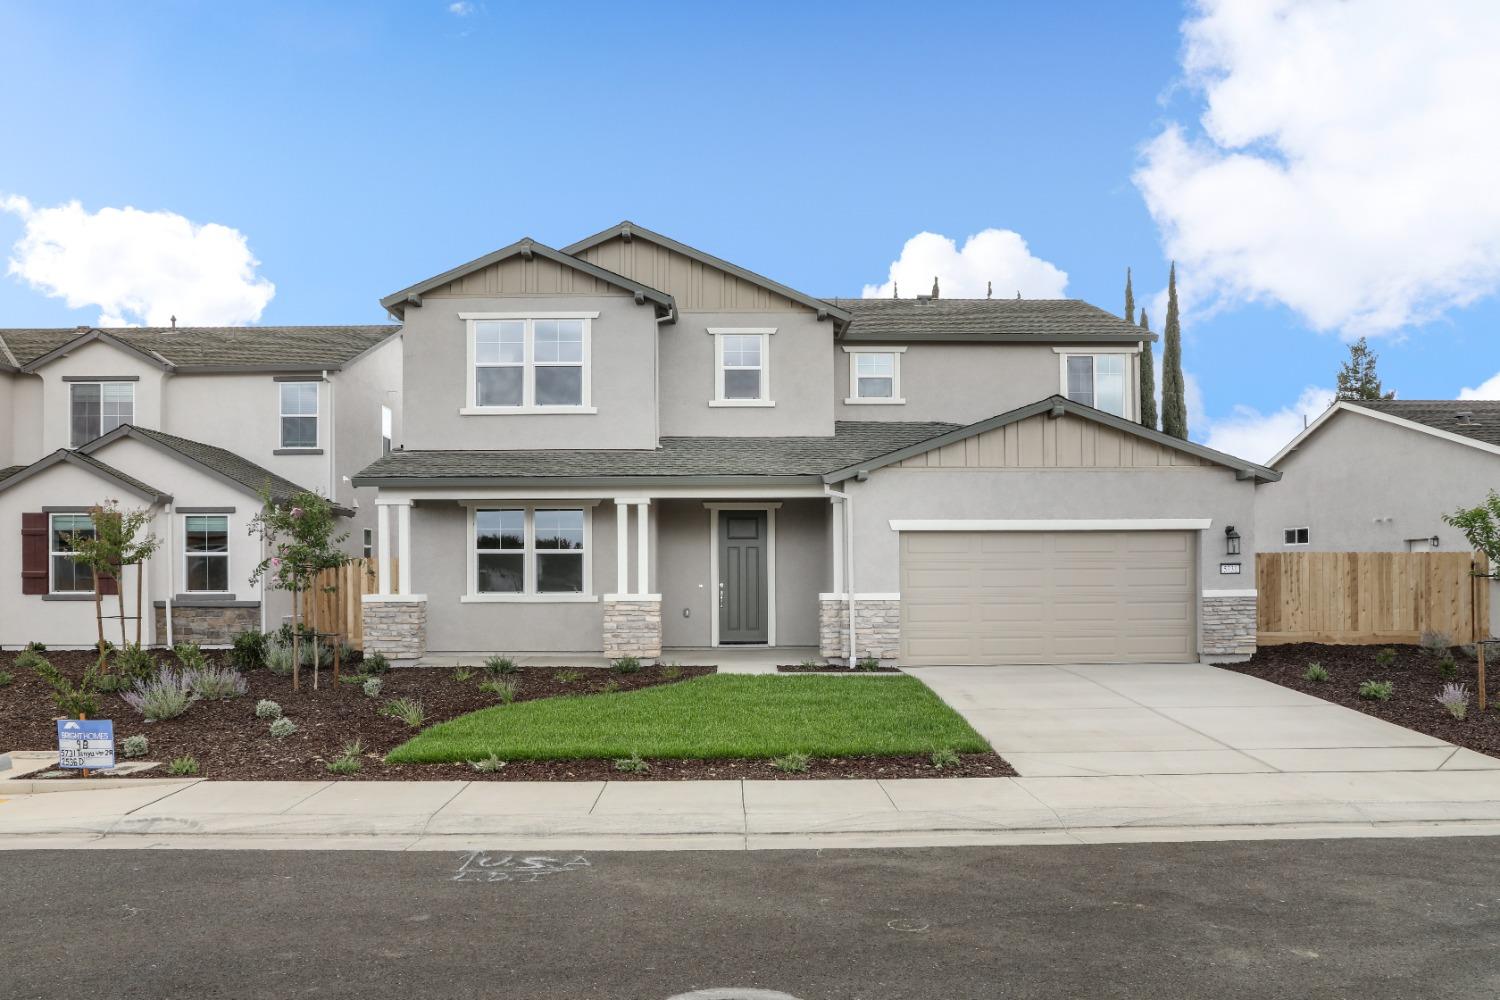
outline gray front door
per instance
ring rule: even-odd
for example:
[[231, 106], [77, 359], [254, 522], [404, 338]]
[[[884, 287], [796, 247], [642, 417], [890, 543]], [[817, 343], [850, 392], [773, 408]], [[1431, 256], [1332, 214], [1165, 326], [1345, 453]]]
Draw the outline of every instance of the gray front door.
[[768, 514], [763, 510], [740, 511], [724, 510], [719, 512], [719, 642], [724, 643], [766, 643], [768, 639], [768, 593], [767, 560], [769, 542], [767, 536]]

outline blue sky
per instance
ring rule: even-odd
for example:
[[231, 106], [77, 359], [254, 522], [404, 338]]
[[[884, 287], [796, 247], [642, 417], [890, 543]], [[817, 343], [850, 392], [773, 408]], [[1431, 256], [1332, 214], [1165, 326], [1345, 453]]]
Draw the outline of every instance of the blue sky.
[[[84, 214], [128, 207], [237, 230], [274, 289], [258, 323], [379, 322], [379, 296], [528, 234], [557, 247], [626, 217], [812, 293], [853, 295], [885, 281], [908, 240], [925, 230], [963, 242], [985, 228], [1017, 232], [1033, 256], [1067, 273], [1065, 294], [1120, 311], [1124, 267], [1134, 266], [1138, 299], [1154, 304], [1174, 251], [1192, 304], [1185, 326], [1185, 365], [1203, 396], [1194, 436], [1227, 443], [1235, 421], [1275, 437], [1241, 406], [1269, 416], [1331, 381], [1349, 335], [1372, 333], [1386, 383], [1406, 397], [1450, 398], [1500, 372], [1493, 276], [1499, 215], [1434, 235], [1417, 225], [1360, 231], [1359, 212], [1298, 209], [1327, 173], [1285, 177], [1265, 203], [1311, 229], [1265, 224], [1255, 188], [1238, 190], [1220, 169], [1236, 148], [1290, 174], [1340, 157], [1306, 145], [1302, 104], [1319, 101], [1316, 83], [1284, 99], [1293, 110], [1267, 124], [1222, 93], [1225, 121], [1206, 139], [1202, 117], [1213, 93], [1185, 64], [1184, 22], [1197, 22], [1239, 54], [1216, 72], [1251, 89], [1268, 70], [1255, 25], [1214, 24], [1215, 10], [1171, 4], [668, 4], [368, 3], [15, 3], [0, 7], [7, 57], [0, 64], [7, 151], [0, 161], [0, 249], [13, 259], [37, 212], [78, 200]], [[95, 324], [104, 311], [98, 261], [58, 278], [0, 277], [0, 326]], [[1348, 303], [1399, 285], [1429, 239], [1466, 279], [1461, 289], [1416, 272], [1416, 290], [1373, 323]], [[1359, 130], [1360, 101], [1344, 94], [1319, 111], [1321, 134], [1351, 135], [1349, 150], [1383, 141]], [[1405, 175], [1368, 177], [1372, 192], [1434, 183], [1417, 163]], [[1288, 29], [1309, 46], [1339, 25], [1314, 18]], [[1175, 128], [1200, 160], [1159, 144]], [[183, 294], [183, 323], [208, 307]], [[1317, 269], [1341, 272], [1324, 297]], [[1417, 203], [1413, 220], [1443, 214]], [[61, 285], [79, 305], [44, 293]], [[1222, 224], [1250, 203], [1249, 219]]]

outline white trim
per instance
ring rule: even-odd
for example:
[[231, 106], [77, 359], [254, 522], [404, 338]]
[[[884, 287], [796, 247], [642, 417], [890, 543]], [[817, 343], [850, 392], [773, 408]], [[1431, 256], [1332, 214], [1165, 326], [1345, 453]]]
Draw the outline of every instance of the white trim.
[[508, 407], [467, 406], [459, 408], [458, 413], [463, 416], [544, 414], [598, 414], [598, 407], [586, 406], [530, 406]]
[[[278, 397], [276, 439], [280, 450], [304, 450], [313, 451], [320, 447], [324, 439], [323, 431], [321, 378], [307, 378], [298, 380], [274, 382]], [[287, 445], [281, 419], [288, 417], [304, 418], [312, 415], [315, 424], [314, 444], [309, 445]], [[315, 392], [315, 412], [311, 415], [296, 413], [290, 414], [285, 412], [284, 393], [288, 386], [313, 385]]]
[[598, 595], [557, 593], [539, 594], [520, 593], [516, 594], [494, 593], [470, 593], [459, 596], [460, 603], [516, 603], [541, 604], [596, 603], [600, 600]]
[[[1311, 545], [1311, 532], [1310, 525], [1296, 525], [1282, 528], [1283, 540], [1282, 547], [1306, 547]], [[1298, 532], [1300, 531], [1306, 531], [1308, 540], [1300, 542], [1296, 541], [1285, 541], [1286, 532]]]
[[[902, 393], [902, 354], [906, 351], [905, 347], [884, 348], [867, 346], [855, 347], [843, 347], [848, 357], [848, 394], [844, 400], [845, 405], [904, 405], [906, 401]], [[857, 369], [859, 356], [869, 354], [890, 354], [892, 358], [892, 394], [888, 397], [863, 397], [858, 394], [859, 376]]]
[[377, 499], [376, 505], [377, 521], [377, 541], [378, 591], [381, 596], [391, 595], [391, 581], [390, 504]]
[[[1053, 347], [1058, 356], [1059, 364], [1059, 395], [1071, 400], [1068, 391], [1067, 362], [1070, 357], [1086, 357], [1095, 358], [1101, 355], [1125, 355], [1139, 353], [1139, 347], [1131, 348], [1109, 347], [1085, 350]], [[1138, 420], [1138, 401], [1133, 397], [1139, 394], [1132, 391], [1132, 362], [1127, 358], [1124, 374], [1124, 414], [1115, 414], [1096, 406], [1099, 411], [1130, 420]], [[1097, 364], [1095, 364], [1093, 376], [1094, 380], [1094, 399], [1098, 398], [1097, 381], [1098, 377]]]
[[410, 593], [412, 589], [411, 503], [396, 504], [398, 545], [397, 568], [398, 577], [397, 590], [403, 594]]
[[767, 336], [774, 335], [778, 328], [772, 327], [737, 328], [710, 327], [706, 329], [709, 335], [718, 336], [730, 334], [738, 334]]
[[617, 499], [615, 503], [616, 513], [616, 591], [622, 593], [628, 591], [628, 543], [629, 537], [628, 524], [630, 505]]
[[1124, 354], [1141, 354], [1141, 345], [1119, 346], [1112, 346], [1104, 345], [1094, 346], [1090, 345], [1087, 349], [1081, 349], [1077, 346], [1071, 347], [1053, 347], [1054, 352], [1060, 354], [1071, 355]]
[[[471, 515], [474, 508], [490, 509], [498, 502], [513, 507], [524, 507], [527, 501], [536, 501], [538, 505], [549, 505], [555, 501], [567, 501], [570, 506], [596, 507], [600, 502], [596, 490], [591, 498], [574, 497], [563, 495], [558, 496], [528, 492], [519, 497], [505, 496], [494, 498], [488, 498], [481, 496], [467, 496], [457, 501], [459, 505], [470, 509]], [[447, 497], [438, 497], [432, 499], [451, 499]]]
[[[184, 584], [182, 593], [197, 595], [221, 595], [235, 593], [231, 588], [233, 579], [232, 570], [230, 536], [230, 515], [226, 513], [196, 514], [180, 513], [183, 523], [181, 558], [182, 577]], [[226, 567], [226, 588], [222, 590], [193, 591], [189, 589], [189, 575], [187, 567], [188, 552], [187, 547], [188, 532], [185, 520], [191, 517], [216, 517], [223, 518], [225, 522], [226, 547], [223, 553], [199, 553], [213, 559], [222, 556]]]
[[[66, 556], [69, 552], [60, 552], [52, 549], [57, 535], [53, 520], [59, 517], [75, 518], [80, 517], [86, 520], [90, 526], [90, 531], [96, 534], [91, 515], [85, 511], [70, 511], [64, 512], [54, 511], [47, 514], [48, 533], [47, 548], [48, 595], [77, 595], [92, 594], [96, 588], [93, 584], [86, 590], [57, 590], [54, 579], [55, 557], [61, 555]], [[90, 568], [90, 579], [94, 578], [94, 571]], [[74, 559], [75, 566], [83, 564]], [[117, 587], [121, 585], [121, 581], [117, 580]]]
[[[592, 323], [599, 315], [598, 311], [588, 312], [469, 313], [458, 313], [466, 325], [466, 386], [465, 405], [459, 408], [459, 415], [578, 414], [593, 414], [599, 412], [592, 405]], [[519, 367], [522, 372], [522, 403], [515, 406], [480, 405], [477, 401], [477, 372], [479, 365], [476, 358], [477, 321], [517, 321], [523, 324], [523, 358], [519, 364], [489, 365], [485, 367]], [[536, 404], [536, 373], [538, 366], [574, 367], [573, 363], [540, 363], [535, 360], [535, 337], [534, 320], [575, 319], [581, 321], [580, 404]]]
[[529, 311], [527, 312], [461, 312], [457, 314], [459, 319], [467, 321], [476, 320], [516, 320], [539, 319], [597, 319], [600, 315], [600, 311]]
[[889, 520], [890, 528], [895, 531], [996, 531], [1022, 532], [1049, 531], [1119, 531], [1142, 530], [1207, 530], [1212, 524], [1211, 518], [1117, 518], [1113, 519], [948, 519]]
[[368, 594], [361, 597], [362, 603], [424, 603], [428, 600], [426, 594]]
[[724, 399], [715, 399], [708, 402], [709, 407], [726, 407], [730, 408], [747, 407], [757, 407], [762, 408], [776, 406], [775, 401], [760, 399], [756, 400]]
[[1202, 591], [1202, 597], [1207, 598], [1254, 597], [1259, 593], [1256, 589], [1238, 589], [1210, 590], [1206, 589]]
[[[899, 601], [901, 597], [900, 593], [857, 593], [854, 596], [856, 600], [862, 601], [866, 600]], [[818, 595], [820, 601], [845, 601], [850, 596], [846, 593], [822, 593]]]
[[843, 346], [842, 350], [847, 353], [906, 353], [908, 346], [890, 346], [860, 345], [858, 346]]
[[704, 502], [705, 509], [714, 510], [774, 510], [782, 507], [782, 502], [722, 502], [715, 501], [711, 502]]
[[1337, 412], [1351, 412], [1472, 448], [1491, 454], [1500, 455], [1500, 445], [1491, 444], [1394, 415], [1377, 411], [1346, 401], [1338, 401], [1326, 410], [1294, 438], [1279, 452], [1266, 463], [1266, 467], [1274, 468]]
[[605, 602], [625, 602], [658, 603], [662, 602], [662, 595], [649, 593], [639, 594], [609, 593], [602, 595]]
[[767, 540], [768, 550], [766, 565], [768, 601], [767, 647], [776, 647], [777, 612], [776, 563], [776, 512], [781, 506], [780, 502], [767, 503], [738, 503], [728, 504], [704, 503], [709, 512], [711, 633], [710, 647], [719, 647], [719, 599], [721, 583], [719, 573], [719, 514], [721, 510], [764, 510], [767, 514], [768, 536]]
[[[710, 407], [770, 407], [775, 405], [771, 395], [771, 367], [770, 336], [776, 334], [776, 328], [761, 327], [753, 328], [733, 328], [711, 327], [706, 332], [714, 338], [714, 386], [713, 395], [709, 402]], [[760, 337], [759, 396], [751, 399], [729, 399], [725, 394], [724, 340], [726, 336], [753, 336]], [[736, 370], [751, 370], [746, 367]]]
[[[576, 603], [597, 601], [598, 597], [593, 591], [593, 551], [595, 542], [593, 528], [593, 509], [597, 502], [500, 501], [488, 502], [471, 500], [463, 503], [466, 509], [466, 585], [460, 599], [460, 603]], [[537, 585], [535, 533], [534, 517], [537, 510], [573, 509], [580, 508], [583, 514], [583, 549], [581, 554], [583, 591], [578, 593], [558, 592], [537, 593], [534, 589]], [[493, 509], [518, 509], [523, 511], [523, 549], [492, 550], [502, 554], [521, 554], [523, 561], [523, 591], [511, 593], [486, 593], [477, 591], [477, 562], [476, 511]]]

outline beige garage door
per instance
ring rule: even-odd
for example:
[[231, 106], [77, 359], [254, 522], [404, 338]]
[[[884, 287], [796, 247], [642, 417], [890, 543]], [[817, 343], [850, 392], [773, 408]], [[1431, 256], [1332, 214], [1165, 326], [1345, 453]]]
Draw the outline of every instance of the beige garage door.
[[1054, 663], [1175, 662], [1195, 660], [1194, 539], [1188, 532], [1127, 531], [1113, 532], [980, 532], [904, 532], [901, 539], [902, 660], [910, 665]]

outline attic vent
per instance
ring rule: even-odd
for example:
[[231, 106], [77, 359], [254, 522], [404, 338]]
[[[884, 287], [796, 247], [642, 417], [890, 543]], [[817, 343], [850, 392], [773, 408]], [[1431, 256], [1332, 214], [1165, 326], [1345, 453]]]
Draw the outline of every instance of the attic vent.
[[928, 305], [932, 300], [932, 296], [928, 295], [918, 294], [915, 300], [918, 305]]
[[1465, 425], [1475, 423], [1473, 416], [1473, 411], [1456, 411], [1454, 415], [1455, 420], [1458, 424]]

